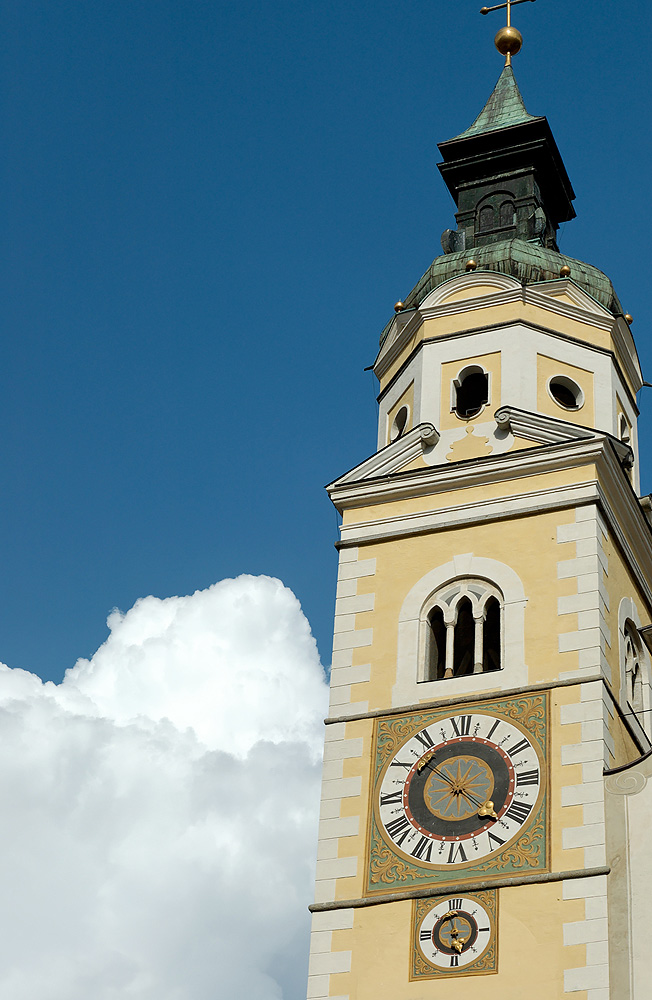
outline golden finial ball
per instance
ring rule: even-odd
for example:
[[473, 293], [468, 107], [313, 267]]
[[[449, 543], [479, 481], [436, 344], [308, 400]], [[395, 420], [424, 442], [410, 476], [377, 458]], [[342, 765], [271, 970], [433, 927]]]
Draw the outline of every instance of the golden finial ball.
[[633, 318], [631, 314], [627, 313], [623, 315], [625, 320], [630, 326], [633, 322]]
[[405, 307], [403, 302], [399, 300], [395, 305], [394, 308], [395, 313], [398, 313], [404, 310]]
[[501, 54], [506, 56], [508, 55], [512, 56], [518, 53], [522, 46], [523, 39], [521, 34], [517, 29], [512, 26], [503, 26], [497, 33], [494, 40], [496, 47]]
[[571, 268], [566, 264], [561, 267], [559, 274], [563, 278], [568, 278], [571, 274]]
[[470, 271], [474, 271], [477, 267], [477, 262], [473, 259], [469, 259], [466, 263], [465, 268], [467, 272]]

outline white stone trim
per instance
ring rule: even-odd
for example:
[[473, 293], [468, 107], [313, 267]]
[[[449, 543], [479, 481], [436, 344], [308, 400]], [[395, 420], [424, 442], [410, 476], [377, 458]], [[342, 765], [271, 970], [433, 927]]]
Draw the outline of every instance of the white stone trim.
[[[580, 685], [580, 702], [561, 706], [560, 716], [562, 737], [560, 752], [562, 767], [582, 764], [582, 782], [578, 784], [565, 784], [562, 776], [561, 800], [562, 808], [582, 805], [582, 826], [566, 827], [562, 829], [562, 846], [563, 850], [583, 849], [583, 867], [597, 867], [606, 864], [606, 839], [603, 773], [604, 767], [613, 761], [615, 747], [608, 724], [614, 710], [602, 680]], [[571, 742], [563, 737], [565, 727], [575, 727], [579, 724], [581, 728], [580, 742]]]
[[[365, 576], [370, 576], [375, 574], [375, 559], [370, 559], [366, 560], [360, 560], [356, 562], [348, 561], [341, 561], [338, 574], [338, 583], [343, 580], [356, 580]], [[343, 548], [342, 553], [352, 551]]]
[[526, 600], [521, 580], [512, 568], [495, 560], [467, 553], [429, 571], [411, 589], [404, 599], [399, 615], [396, 682], [392, 690], [392, 707], [414, 704], [424, 699], [437, 699], [467, 695], [486, 689], [489, 675], [481, 674], [435, 681], [418, 681], [418, 666], [424, 653], [420, 627], [423, 608], [435, 593], [447, 583], [461, 577], [471, 577], [484, 579], [496, 585], [503, 595], [503, 641], [504, 667], [499, 671], [492, 671], [490, 675], [491, 687], [499, 689], [525, 685], [528, 681], [527, 667], [524, 660], [524, 615]]
[[[510, 275], [495, 271], [483, 271], [476, 273], [467, 273], [451, 278], [439, 285], [429, 293], [420, 305], [421, 309], [433, 307], [438, 305], [457, 292], [473, 288], [478, 285], [495, 288], [499, 291], [513, 290], [520, 288], [520, 283]], [[467, 302], [468, 298], [457, 302]]]
[[[564, 546], [565, 556], [557, 562], [557, 579], [576, 579], [577, 593], [558, 598], [558, 615], [561, 619], [558, 646], [560, 653], [577, 651], [577, 669], [561, 671], [560, 678], [580, 676], [584, 673], [595, 672], [596, 666], [610, 682], [611, 672], [606, 649], [611, 646], [611, 634], [607, 622], [609, 603], [605, 574], [608, 570], [608, 562], [603, 545], [608, 533], [596, 504], [589, 504], [575, 509], [575, 522], [558, 526], [557, 543]], [[575, 543], [575, 553], [570, 557], [566, 554], [569, 543]], [[563, 630], [565, 622], [573, 623], [573, 618], [577, 627]]]
[[594, 435], [593, 431], [565, 420], [531, 411], [527, 411], [513, 406], [505, 405], [496, 410], [494, 417], [501, 430], [510, 430], [514, 436], [538, 443], [560, 443], [573, 439], [591, 439]]
[[349, 1000], [348, 995], [330, 996], [330, 976], [335, 973], [350, 972], [352, 951], [332, 951], [332, 931], [353, 929], [354, 909], [345, 909], [313, 913], [312, 924], [307, 995], [308, 1000], [320, 1000], [325, 997], [334, 1000]]
[[587, 1000], [609, 1000], [608, 930], [607, 909], [607, 876], [594, 876], [581, 879], [567, 880], [563, 882], [562, 892], [564, 900], [572, 900], [583, 899], [585, 904], [585, 920], [563, 923], [563, 936], [564, 946], [586, 944], [586, 964], [581, 967], [569, 969], [564, 972], [564, 994], [587, 991]]
[[359, 547], [354, 546], [340, 549], [334, 627], [332, 664], [330, 690], [330, 714], [336, 716], [355, 715], [368, 711], [368, 701], [351, 701], [353, 685], [370, 680], [370, 665], [353, 666], [353, 650], [371, 645], [373, 640], [373, 628], [356, 628], [356, 614], [374, 610], [375, 594], [358, 594], [358, 579], [375, 575], [376, 559], [359, 559]]
[[353, 595], [345, 597], [340, 597], [336, 599], [336, 615], [340, 615], [354, 614], [365, 611], [369, 611], [374, 609], [374, 594], [364, 594], [360, 595]]
[[371, 664], [369, 664], [333, 667], [331, 671], [331, 687], [334, 688], [343, 685], [348, 685], [370, 681], [371, 668]]
[[334, 902], [337, 879], [353, 877], [357, 874], [357, 857], [347, 854], [346, 842], [341, 844], [341, 838], [356, 836], [359, 832], [359, 817], [341, 817], [342, 799], [361, 795], [362, 777], [343, 777], [343, 760], [363, 757], [363, 740], [359, 738], [346, 739], [345, 735], [346, 723], [333, 723], [326, 727], [322, 781], [322, 794], [318, 838], [318, 855], [315, 889], [315, 902]]
[[596, 498], [593, 484], [579, 483], [550, 489], [534, 490], [503, 497], [484, 499], [478, 498], [473, 502], [440, 507], [436, 509], [370, 519], [357, 523], [352, 522], [340, 528], [342, 541], [365, 542], [400, 535], [408, 535], [497, 520], [558, 508], [566, 509]]

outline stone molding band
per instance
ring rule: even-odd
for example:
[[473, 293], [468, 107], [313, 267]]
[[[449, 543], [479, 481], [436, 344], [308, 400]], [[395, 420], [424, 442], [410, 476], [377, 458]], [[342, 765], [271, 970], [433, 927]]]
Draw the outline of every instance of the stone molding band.
[[490, 691], [471, 695], [424, 701], [420, 702], [345, 716], [333, 716], [323, 719], [326, 725], [363, 720], [433, 709], [463, 703], [482, 702], [495, 695], [505, 698], [526, 694], [531, 692], [549, 690], [554, 688], [578, 685], [598, 681], [606, 681], [602, 674], [597, 673], [590, 675], [556, 679], [536, 684], [515, 687], [494, 692]]
[[462, 893], [494, 888], [514, 887], [534, 883], [547, 883], [609, 875], [611, 871], [609, 865], [591, 868], [536, 874], [527, 877], [517, 876], [486, 880], [470, 880], [466, 882], [457, 882], [452, 886], [432, 886], [369, 898], [363, 898], [311, 904], [308, 908], [312, 913], [344, 909], [358, 908], [418, 898], [434, 897], [454, 893], [458, 895]]

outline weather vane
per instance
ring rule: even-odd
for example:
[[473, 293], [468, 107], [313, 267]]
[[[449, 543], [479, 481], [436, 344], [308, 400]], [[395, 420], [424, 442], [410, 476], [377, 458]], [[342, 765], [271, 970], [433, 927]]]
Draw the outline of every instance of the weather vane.
[[506, 65], [511, 65], [511, 56], [517, 54], [522, 45], [523, 39], [521, 33], [511, 25], [511, 7], [519, 3], [528, 2], [535, 2], [535, 0], [507, 0], [507, 2], [490, 7], [483, 7], [479, 13], [485, 15], [493, 11], [506, 8], [507, 16], [507, 24], [497, 32], [494, 40], [496, 47], [501, 54], [505, 55], [506, 61]]

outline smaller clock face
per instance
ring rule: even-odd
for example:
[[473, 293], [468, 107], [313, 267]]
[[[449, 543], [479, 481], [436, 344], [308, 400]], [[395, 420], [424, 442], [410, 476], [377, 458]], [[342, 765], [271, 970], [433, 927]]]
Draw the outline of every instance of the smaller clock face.
[[490, 915], [478, 900], [470, 897], [451, 897], [441, 901], [427, 913], [417, 928], [417, 936], [418, 946], [425, 960], [438, 969], [452, 971], [463, 969], [480, 958], [489, 946], [494, 932], [493, 921]]
[[532, 816], [543, 790], [543, 768], [538, 752], [525, 731], [507, 718], [477, 712], [466, 715], [452, 715], [431, 723], [412, 734], [394, 753], [381, 776], [377, 796], [377, 813], [384, 834], [395, 850], [422, 866], [455, 867], [476, 863], [483, 858], [501, 851], [518, 837]]

